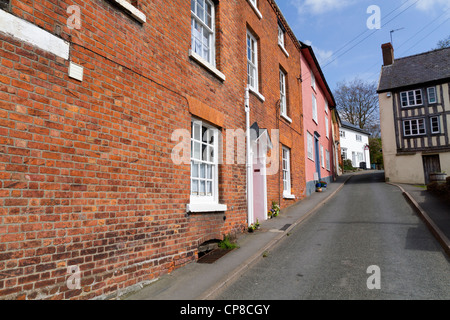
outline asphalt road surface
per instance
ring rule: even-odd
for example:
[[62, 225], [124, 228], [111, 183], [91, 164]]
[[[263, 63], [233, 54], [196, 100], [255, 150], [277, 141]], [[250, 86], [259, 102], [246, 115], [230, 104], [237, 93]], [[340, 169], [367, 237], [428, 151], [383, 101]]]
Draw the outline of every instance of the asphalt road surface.
[[254, 266], [216, 296], [215, 299], [247, 300], [365, 299], [450, 299], [450, 261], [434, 237], [406, 201], [398, 188], [384, 183], [383, 173], [369, 173], [353, 176], [338, 194], [305, 222], [293, 229], [291, 233]]

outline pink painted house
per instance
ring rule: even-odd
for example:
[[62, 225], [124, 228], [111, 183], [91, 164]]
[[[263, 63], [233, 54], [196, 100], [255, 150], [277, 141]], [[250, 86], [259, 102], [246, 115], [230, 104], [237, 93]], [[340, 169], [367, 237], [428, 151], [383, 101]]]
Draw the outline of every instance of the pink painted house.
[[304, 43], [300, 42], [302, 46], [301, 53], [302, 86], [303, 108], [303, 122], [305, 145], [306, 146], [305, 161], [306, 197], [315, 191], [315, 184], [319, 181], [332, 182], [334, 177], [335, 145], [333, 142], [333, 135], [332, 112], [336, 104], [332, 93], [326, 81], [312, 48]]

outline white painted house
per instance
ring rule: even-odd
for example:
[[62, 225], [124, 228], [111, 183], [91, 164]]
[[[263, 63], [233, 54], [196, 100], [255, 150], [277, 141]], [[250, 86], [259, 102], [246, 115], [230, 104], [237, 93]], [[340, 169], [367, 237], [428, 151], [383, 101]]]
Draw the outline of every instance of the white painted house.
[[351, 159], [353, 167], [358, 168], [365, 168], [370, 169], [371, 165], [370, 161], [369, 144], [369, 139], [370, 133], [346, 121], [342, 121], [340, 129], [340, 143], [342, 156], [342, 160]]

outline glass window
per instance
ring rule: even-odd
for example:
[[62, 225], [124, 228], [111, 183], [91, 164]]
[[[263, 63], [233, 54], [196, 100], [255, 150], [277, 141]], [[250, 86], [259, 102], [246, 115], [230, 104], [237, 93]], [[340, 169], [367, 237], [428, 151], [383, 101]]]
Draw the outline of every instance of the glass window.
[[418, 118], [420, 119], [404, 120], [403, 123], [404, 136], [413, 136], [422, 135], [426, 134], [425, 122], [424, 118]]
[[315, 96], [313, 92], [312, 97], [312, 107], [313, 119], [317, 124], [318, 122], [317, 105], [317, 101]]
[[314, 160], [313, 151], [314, 153], [313, 146], [313, 137], [308, 131], [307, 133], [307, 154], [308, 158], [314, 161]]
[[414, 90], [402, 92], [400, 94], [402, 107], [408, 107], [413, 106], [422, 105], [423, 101], [422, 100], [422, 92], [419, 88], [418, 90]]
[[286, 89], [286, 76], [284, 72], [280, 69], [280, 110], [281, 114], [287, 116], [287, 108]]
[[283, 48], [285, 44], [284, 36], [284, 32], [280, 25], [278, 25], [278, 44], [282, 46]]
[[257, 42], [254, 36], [247, 32], [247, 54], [248, 82], [249, 88], [258, 91], [258, 61]]
[[290, 195], [291, 193], [291, 187], [290, 166], [290, 149], [283, 147], [282, 150], [282, 160], [283, 180], [283, 194], [286, 195]]
[[215, 66], [214, 49], [214, 4], [208, 0], [191, 0], [191, 50], [199, 55], [209, 63]]
[[440, 125], [439, 116], [435, 116], [430, 118], [431, 124], [431, 133], [433, 134], [440, 133]]
[[218, 129], [205, 125], [201, 120], [193, 120], [192, 123], [191, 146], [191, 202], [213, 202], [217, 200], [218, 184], [218, 176], [217, 172], [218, 168], [218, 161], [217, 157], [218, 151]]
[[428, 101], [430, 104], [435, 103], [437, 102], [436, 93], [436, 89], [435, 87], [431, 87], [427, 89], [428, 97]]

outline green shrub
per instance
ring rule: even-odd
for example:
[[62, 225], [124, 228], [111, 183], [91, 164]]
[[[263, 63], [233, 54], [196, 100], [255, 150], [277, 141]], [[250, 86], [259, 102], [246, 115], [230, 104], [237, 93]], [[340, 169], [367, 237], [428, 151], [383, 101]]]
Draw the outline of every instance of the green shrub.
[[223, 240], [219, 242], [218, 247], [225, 250], [228, 250], [237, 248], [239, 246], [236, 243], [232, 242], [232, 241], [229, 236], [225, 236]]
[[353, 162], [349, 159], [347, 159], [343, 161], [344, 165], [344, 170], [354, 170], [352, 163]]

